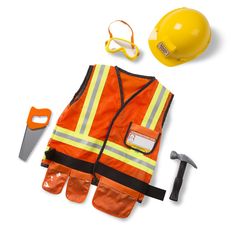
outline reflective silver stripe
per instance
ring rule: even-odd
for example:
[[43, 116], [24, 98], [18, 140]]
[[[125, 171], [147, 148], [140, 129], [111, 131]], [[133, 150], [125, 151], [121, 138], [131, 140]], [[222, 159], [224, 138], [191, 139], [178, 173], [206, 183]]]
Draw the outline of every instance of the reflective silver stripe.
[[153, 120], [156, 113], [159, 107], [162, 100], [164, 94], [166, 90], [167, 89], [163, 86], [161, 90], [160, 95], [159, 95], [156, 103], [155, 106], [154, 106], [150, 116], [147, 123], [146, 127], [149, 128], [150, 128], [152, 121]]
[[91, 111], [92, 110], [95, 99], [99, 85], [101, 81], [105, 67], [105, 65], [101, 65], [98, 75], [93, 91], [91, 96], [87, 110], [84, 118], [83, 123], [81, 127], [80, 133], [83, 134], [85, 130], [87, 122], [89, 118]]
[[155, 169], [155, 166], [151, 165], [150, 164], [143, 161], [130, 155], [128, 155], [128, 154], [114, 148], [109, 146], [106, 146], [105, 149], [117, 154], [130, 160], [140, 164], [144, 166], [153, 170]]
[[102, 146], [98, 144], [87, 141], [76, 137], [70, 136], [72, 135], [65, 134], [61, 132], [54, 130], [53, 133], [54, 134], [60, 137], [68, 139], [72, 141], [73, 141], [86, 145], [90, 147], [92, 147], [100, 149], [102, 148]]
[[[62, 138], [68, 139], [69, 140], [82, 144], [92, 148], [96, 148], [100, 150], [102, 147], [103, 146], [96, 143], [93, 143], [77, 137], [72, 136], [68, 134], [63, 133], [56, 130], [55, 131], [54, 129], [53, 134]], [[123, 157], [135, 162], [148, 168], [152, 170], [156, 167], [144, 161], [130, 155], [126, 153], [116, 149], [116, 148], [110, 146], [106, 146], [105, 149]]]

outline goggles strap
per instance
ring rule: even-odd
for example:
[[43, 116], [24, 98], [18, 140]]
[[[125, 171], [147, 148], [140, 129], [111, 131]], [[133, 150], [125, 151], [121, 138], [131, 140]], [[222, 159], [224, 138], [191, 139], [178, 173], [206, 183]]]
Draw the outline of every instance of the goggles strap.
[[132, 45], [131, 43], [132, 48], [134, 48], [134, 33], [130, 25], [126, 22], [122, 20], [116, 20], [112, 22], [111, 22], [108, 28], [108, 33], [109, 31], [110, 38], [113, 38], [113, 36], [111, 32], [111, 26], [113, 23], [120, 22], [128, 26], [131, 32], [131, 41]]

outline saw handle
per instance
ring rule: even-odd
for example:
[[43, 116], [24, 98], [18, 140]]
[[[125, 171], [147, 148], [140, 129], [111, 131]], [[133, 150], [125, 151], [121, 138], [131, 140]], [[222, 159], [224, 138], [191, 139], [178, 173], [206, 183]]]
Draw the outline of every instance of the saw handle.
[[[46, 127], [49, 123], [51, 115], [51, 110], [47, 109], [48, 108], [38, 109], [34, 107], [31, 107], [28, 117], [27, 121], [27, 125], [29, 128], [35, 130], [33, 129], [38, 129]], [[43, 117], [41, 116], [47, 117], [47, 118], [46, 122], [42, 123], [38, 123], [33, 121], [33, 117], [36, 117], [34, 116]]]

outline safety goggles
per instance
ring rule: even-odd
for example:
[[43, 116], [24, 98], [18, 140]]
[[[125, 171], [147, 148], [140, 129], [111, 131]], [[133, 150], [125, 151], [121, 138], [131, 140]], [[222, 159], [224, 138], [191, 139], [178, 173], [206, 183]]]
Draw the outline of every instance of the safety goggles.
[[[110, 39], [106, 41], [105, 46], [106, 51], [110, 53], [113, 53], [122, 52], [126, 57], [127, 58], [131, 60], [135, 60], [139, 55], [139, 50], [137, 46], [134, 42], [134, 34], [132, 29], [129, 24], [121, 20], [116, 20], [109, 25], [108, 30], [110, 37]], [[112, 24], [116, 22], [120, 22], [128, 26], [131, 31], [131, 39], [130, 41], [122, 38], [114, 37], [113, 36], [110, 29]]]

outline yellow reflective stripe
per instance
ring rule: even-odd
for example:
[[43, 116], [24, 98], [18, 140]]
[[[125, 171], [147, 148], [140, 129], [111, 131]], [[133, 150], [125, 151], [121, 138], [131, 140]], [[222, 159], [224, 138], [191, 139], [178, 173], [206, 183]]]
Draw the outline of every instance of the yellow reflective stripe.
[[161, 115], [164, 108], [166, 102], [168, 98], [170, 92], [166, 89], [166, 90], [161, 101], [161, 102], [155, 115], [150, 126], [150, 129], [154, 130], [159, 119]]
[[76, 131], [82, 134], [89, 134], [91, 128], [96, 112], [101, 96], [103, 89], [105, 85], [106, 79], [107, 78], [110, 67], [110, 66], [101, 65], [97, 65], [94, 72], [88, 91], [83, 107], [81, 113], [80, 117], [77, 124]]
[[143, 155], [143, 154], [131, 149], [126, 148], [113, 142], [109, 141], [107, 141], [107, 146], [113, 147], [114, 148], [129, 155], [134, 157], [155, 167], [156, 163], [157, 162], [153, 160]]
[[110, 66], [105, 66], [103, 74], [97, 91], [96, 96], [94, 100], [94, 103], [91, 111], [90, 114], [89, 118], [87, 122], [84, 134], [87, 135], [89, 134], [94, 118], [96, 113], [97, 109], [102, 93], [103, 89], [105, 85], [106, 80], [110, 69]]
[[159, 83], [154, 95], [149, 106], [145, 115], [141, 124], [141, 126], [147, 127], [146, 126], [151, 114], [152, 114], [153, 109], [157, 101], [159, 96], [162, 89], [162, 85]]
[[108, 150], [104, 150], [104, 154], [108, 155], [109, 156], [125, 163], [135, 167], [148, 173], [152, 175], [153, 171], [153, 170], [140, 164], [126, 158], [122, 156]]
[[76, 132], [79, 132], [83, 123], [86, 113], [89, 103], [90, 99], [91, 99], [92, 93], [94, 89], [96, 82], [100, 69], [101, 65], [97, 65], [95, 68], [88, 91], [84, 104], [82, 109], [78, 123], [77, 122]]
[[[110, 141], [107, 141], [107, 148], [104, 149], [104, 154], [124, 162], [125, 163], [133, 166], [150, 174], [152, 174], [156, 164], [156, 161], [144, 156], [142, 153], [139, 153], [119, 145]], [[76, 133], [73, 131], [57, 126], [56, 127], [52, 136], [51, 139], [70, 145], [78, 148], [98, 154], [99, 154], [100, 150], [104, 142], [98, 139], [83, 135]]]
[[54, 130], [58, 131], [62, 133], [67, 134], [74, 137], [83, 139], [95, 144], [99, 144], [101, 146], [103, 145], [103, 141], [89, 136], [78, 133], [77, 133], [74, 131], [67, 129], [57, 126], [56, 126]]
[[100, 151], [101, 150], [95, 147], [91, 147], [85, 144], [77, 142], [67, 138], [61, 137], [55, 134], [53, 134], [51, 138], [54, 140], [70, 145], [84, 150], [89, 151], [94, 153], [99, 154]]
[[65, 134], [66, 134], [70, 135], [75, 136], [76, 133], [74, 131], [60, 127], [61, 126], [56, 126], [54, 130], [61, 132]]

